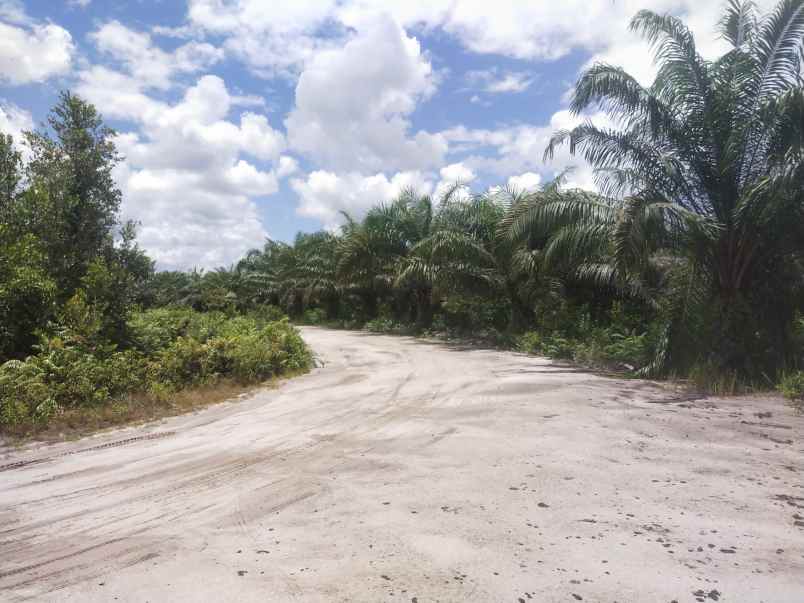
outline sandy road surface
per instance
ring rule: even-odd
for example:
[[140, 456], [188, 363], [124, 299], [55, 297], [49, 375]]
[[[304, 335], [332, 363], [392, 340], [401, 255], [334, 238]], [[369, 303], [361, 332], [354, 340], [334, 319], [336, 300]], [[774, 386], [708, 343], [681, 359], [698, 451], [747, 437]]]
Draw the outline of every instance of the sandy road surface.
[[401, 338], [304, 328], [305, 336], [326, 365], [273, 391], [145, 428], [128, 429], [72, 443], [0, 454], [0, 599], [8, 601], [505, 601], [708, 602], [804, 602], [804, 421], [776, 399], [667, 401], [673, 396], [645, 383], [612, 380], [516, 354], [458, 349]]

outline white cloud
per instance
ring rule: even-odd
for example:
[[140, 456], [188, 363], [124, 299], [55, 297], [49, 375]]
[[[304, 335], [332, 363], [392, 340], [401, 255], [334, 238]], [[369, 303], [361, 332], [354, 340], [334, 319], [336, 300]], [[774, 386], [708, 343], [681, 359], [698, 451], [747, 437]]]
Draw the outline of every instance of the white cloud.
[[407, 188], [413, 188], [424, 194], [432, 192], [432, 184], [418, 171], [399, 172], [390, 178], [381, 173], [370, 176], [364, 176], [355, 172], [340, 174], [322, 170], [318, 170], [309, 174], [306, 179], [293, 179], [290, 184], [301, 200], [298, 210], [299, 215], [316, 218], [322, 221], [326, 228], [333, 229], [343, 222], [340, 211], [345, 211], [354, 218], [361, 218], [369, 208], [376, 204], [390, 200]]
[[295, 173], [299, 170], [299, 164], [297, 160], [290, 156], [280, 156], [278, 166], [277, 175], [280, 179], [291, 175]]
[[433, 196], [436, 201], [442, 200], [446, 194], [457, 185], [459, 185], [457, 189], [451, 192], [452, 199], [464, 199], [468, 197], [470, 193], [469, 184], [474, 181], [477, 177], [474, 171], [467, 166], [460, 162], [456, 162], [441, 168], [439, 172], [440, 180], [435, 189]]
[[457, 162], [446, 166], [440, 169], [441, 180], [446, 182], [453, 183], [460, 182], [458, 183], [468, 184], [476, 178], [476, 174], [468, 167], [461, 162]]
[[10, 23], [18, 25], [31, 25], [35, 23], [35, 20], [28, 16], [21, 0], [0, 0], [0, 21], [5, 21], [6, 23]]
[[32, 116], [29, 112], [24, 110], [13, 104], [7, 103], [0, 105], [0, 132], [13, 135], [15, 145], [19, 145], [22, 140], [22, 131], [34, 130], [34, 122]]
[[11, 4], [0, 14], [1, 18], [7, 16], [18, 25], [0, 22], [0, 80], [15, 85], [42, 82], [54, 76], [65, 74], [70, 70], [73, 54], [75, 50], [72, 39], [68, 31], [58, 25], [30, 23], [24, 13], [12, 12], [16, 5]]
[[[682, 15], [699, 38], [701, 50], [709, 57], [722, 46], [713, 31], [723, 4], [718, 0], [624, 0], [610, 1], [566, 0], [559, 2], [508, 0], [487, 1], [481, 0], [314, 0], [303, 2], [268, 3], [261, 0], [190, 0], [188, 15], [192, 27], [227, 36], [227, 45], [253, 68], [274, 71], [301, 65], [319, 49], [340, 42], [344, 26], [359, 29], [367, 15], [387, 14], [406, 28], [440, 29], [453, 36], [468, 50], [482, 54], [497, 54], [528, 60], [554, 60], [568, 55], [574, 50], [583, 50], [603, 60], [617, 58], [627, 67], [644, 74], [649, 57], [643, 47], [636, 53], [626, 53], [635, 40], [627, 31], [627, 23], [642, 8]], [[759, 0], [758, 5], [765, 10], [774, 5], [776, 0]]]
[[232, 186], [232, 192], [253, 196], [270, 195], [277, 191], [278, 187], [277, 179], [274, 172], [263, 172], [247, 161], [240, 159], [237, 163], [228, 169], [226, 173], [226, 183]]
[[98, 48], [118, 62], [123, 72], [95, 65], [80, 72], [77, 90], [105, 114], [132, 123], [137, 129], [118, 135], [117, 147], [126, 160], [114, 172], [124, 194], [123, 217], [141, 222], [139, 240], [161, 269], [220, 266], [234, 262], [248, 249], [261, 244], [266, 236], [255, 199], [276, 193], [279, 179], [272, 165], [285, 147], [284, 134], [272, 128], [266, 116], [249, 110], [232, 119], [235, 106], [256, 106], [252, 99], [231, 94], [220, 77], [205, 74], [184, 91], [180, 99], [172, 103], [153, 97], [151, 90], [162, 91], [175, 88], [178, 74], [196, 72], [218, 57], [204, 45], [187, 44], [170, 54], [155, 47], [149, 36], [113, 23], [104, 26], [92, 37]]
[[364, 21], [356, 35], [340, 48], [318, 52], [309, 62], [301, 74], [296, 89], [296, 105], [286, 120], [289, 141], [292, 147], [330, 170], [371, 172], [381, 170], [396, 171], [426, 169], [441, 164], [447, 145], [440, 135], [421, 131], [411, 134], [408, 116], [420, 101], [429, 97], [435, 90], [431, 65], [423, 55], [418, 41], [408, 35], [388, 16]]
[[27, 111], [11, 103], [4, 103], [0, 98], [0, 133], [5, 134], [10, 134], [13, 138], [14, 146], [21, 154], [23, 161], [27, 161], [30, 157], [31, 153], [30, 149], [24, 142], [23, 132], [34, 130], [35, 126], [32, 115]]
[[241, 117], [240, 136], [243, 151], [248, 153], [257, 158], [269, 160], [277, 159], [285, 144], [284, 136], [270, 126], [265, 116], [252, 113], [246, 113]]
[[189, 0], [188, 19], [191, 27], [226, 36], [225, 48], [246, 62], [256, 73], [268, 76], [295, 73], [304, 62], [320, 49], [334, 47], [338, 36], [333, 36], [331, 31], [320, 36], [325, 25], [333, 25], [332, 16], [336, 6], [335, 0], [307, 0], [303, 2], [266, 2], [262, 0], [236, 0], [232, 2], [222, 2], [218, 0]]
[[509, 177], [507, 183], [509, 188], [519, 191], [532, 191], [538, 189], [542, 181], [542, 177], [540, 174], [533, 172], [526, 172], [519, 175]]
[[484, 92], [492, 94], [509, 93], [518, 93], [526, 90], [534, 83], [534, 78], [527, 73], [510, 71], [506, 72], [495, 68], [484, 70], [475, 70], [467, 72], [466, 77], [471, 87], [478, 88]]
[[123, 67], [142, 88], [168, 89], [171, 85], [171, 78], [177, 73], [191, 73], [199, 71], [221, 60], [224, 55], [223, 51], [207, 43], [190, 42], [181, 46], [171, 53], [165, 51], [154, 45], [149, 34], [133, 30], [116, 21], [110, 21], [89, 36], [98, 50], [122, 64]]
[[562, 129], [569, 129], [588, 119], [602, 126], [611, 125], [603, 113], [575, 117], [567, 109], [554, 113], [547, 125], [514, 125], [493, 130], [458, 127], [442, 132], [449, 141], [453, 152], [469, 154], [462, 162], [473, 169], [505, 178], [525, 172], [533, 172], [545, 179], [550, 179], [570, 168], [566, 186], [596, 190], [593, 170], [581, 156], [571, 156], [566, 145], [559, 147], [553, 160], [547, 163], [542, 162], [544, 151], [555, 131]]
[[140, 220], [141, 224], [138, 234], [139, 242], [157, 262], [159, 269], [189, 268], [194, 266], [210, 268], [233, 263], [250, 248], [261, 245], [266, 236], [255, 203], [243, 194], [222, 195], [208, 187], [199, 174], [180, 170], [133, 169], [126, 163], [118, 167], [115, 174], [124, 194], [124, 217]]
[[[267, 236], [257, 208], [257, 199], [274, 194], [279, 189], [276, 165], [286, 145], [284, 134], [271, 126], [266, 116], [252, 109], [264, 105], [264, 99], [230, 93], [221, 77], [203, 74], [174, 101], [165, 100], [165, 92], [181, 89], [181, 77], [201, 71], [223, 59], [223, 51], [209, 44], [190, 40], [169, 53], [155, 45], [149, 33], [138, 32], [114, 21], [103, 25], [89, 37], [101, 53], [114, 64], [89, 66], [78, 74], [77, 91], [97, 106], [104, 115], [131, 123], [135, 128], [118, 136], [116, 143], [125, 160], [114, 172], [124, 193], [123, 216], [141, 222], [139, 240], [161, 269], [197, 266], [208, 268], [233, 262], [249, 248], [260, 245]], [[291, 166], [285, 161], [284, 170], [286, 174]], [[236, 107], [250, 108], [240, 113]]]

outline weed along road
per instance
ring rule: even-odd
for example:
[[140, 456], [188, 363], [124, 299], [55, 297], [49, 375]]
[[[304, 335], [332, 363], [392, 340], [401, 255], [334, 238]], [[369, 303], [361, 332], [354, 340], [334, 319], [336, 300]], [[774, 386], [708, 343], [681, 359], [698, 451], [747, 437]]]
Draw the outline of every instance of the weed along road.
[[645, 382], [611, 379], [534, 357], [360, 333], [303, 328], [304, 335], [324, 366], [272, 389], [190, 415], [68, 443], [3, 449], [0, 459], [0, 599], [7, 601], [449, 601], [804, 602], [804, 420], [777, 398], [694, 399]]

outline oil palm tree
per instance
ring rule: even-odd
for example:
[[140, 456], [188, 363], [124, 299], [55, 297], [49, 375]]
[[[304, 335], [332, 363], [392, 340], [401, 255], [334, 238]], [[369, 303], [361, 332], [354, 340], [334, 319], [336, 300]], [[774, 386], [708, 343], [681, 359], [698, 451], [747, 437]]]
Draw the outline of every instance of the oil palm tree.
[[429, 195], [422, 195], [411, 189], [401, 191], [399, 196], [389, 203], [381, 204], [371, 209], [360, 224], [350, 219], [345, 226], [343, 238], [339, 247], [338, 276], [343, 283], [359, 293], [364, 300], [365, 312], [370, 319], [376, 316], [379, 299], [395, 292], [404, 300], [411, 297], [417, 323], [421, 326], [428, 326], [432, 318], [432, 285], [426, 280], [413, 278], [397, 279], [407, 257], [416, 244], [430, 234], [433, 223], [433, 201]]
[[530, 248], [513, 244], [502, 225], [511, 208], [520, 205], [528, 195], [524, 192], [509, 188], [499, 188], [476, 195], [468, 199], [453, 199], [452, 193], [440, 204], [430, 234], [414, 246], [400, 269], [398, 281], [415, 280], [428, 283], [430, 287], [448, 294], [475, 295], [504, 299], [510, 307], [509, 330], [520, 331], [532, 321], [531, 295], [536, 275], [533, 265], [534, 254]]
[[[640, 289], [646, 268], [663, 258], [671, 291], [662, 293], [669, 323], [665, 360], [680, 363], [682, 347], [695, 348], [691, 358], [716, 363], [719, 367], [753, 373], [777, 369], [788, 346], [795, 287], [800, 286], [801, 274], [795, 269], [804, 249], [804, 98], [800, 62], [804, 48], [804, 0], [782, 0], [768, 15], [758, 16], [751, 1], [731, 0], [718, 27], [731, 48], [716, 61], [705, 60], [697, 50], [692, 34], [679, 18], [642, 10], [632, 19], [631, 30], [643, 35], [655, 50], [658, 72], [652, 86], [644, 87], [620, 67], [596, 63], [579, 78], [570, 106], [577, 115], [595, 107], [605, 111], [612, 126], [597, 125], [588, 121], [568, 131], [556, 131], [544, 155], [552, 157], [557, 146], [568, 143], [571, 154], [579, 153], [594, 167], [602, 196], [555, 197], [531, 208], [527, 221], [533, 227], [556, 226], [555, 250], [562, 249], [568, 257], [582, 258], [579, 274], [613, 286]], [[695, 346], [682, 340], [696, 332], [702, 335]]]

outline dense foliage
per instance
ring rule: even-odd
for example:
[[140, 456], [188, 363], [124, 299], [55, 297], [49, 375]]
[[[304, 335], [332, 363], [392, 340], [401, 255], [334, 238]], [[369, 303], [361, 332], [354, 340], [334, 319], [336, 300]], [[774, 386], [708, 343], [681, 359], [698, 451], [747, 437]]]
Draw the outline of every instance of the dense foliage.
[[82, 295], [67, 302], [60, 328], [40, 344], [38, 353], [24, 361], [12, 360], [0, 366], [0, 426], [13, 427], [20, 425], [45, 424], [56, 412], [81, 407], [92, 407], [135, 398], [166, 400], [184, 387], [213, 385], [226, 378], [241, 384], [258, 383], [274, 376], [301, 371], [311, 366], [311, 357], [298, 332], [285, 320], [270, 322], [255, 316], [228, 316], [221, 312], [199, 313], [189, 309], [159, 309], [134, 313], [129, 322], [131, 346], [121, 350], [101, 335], [102, 321]]
[[750, 1], [731, 0], [718, 27], [730, 50], [713, 62], [701, 58], [689, 29], [676, 17], [641, 11], [630, 24], [655, 50], [658, 74], [647, 88], [619, 67], [596, 63], [582, 74], [572, 95], [571, 110], [582, 117], [597, 109], [606, 116], [605, 124], [586, 121], [572, 130], [556, 132], [544, 154], [549, 157], [564, 143], [595, 167], [599, 193], [566, 188], [563, 175], [536, 191], [493, 189], [475, 196], [458, 184], [437, 199], [410, 190], [375, 205], [360, 220], [346, 214], [341, 231], [299, 234], [292, 243], [268, 241], [231, 267], [210, 271], [154, 273], [153, 264], [137, 246], [134, 225], [118, 223], [121, 194], [111, 177], [117, 158], [112, 135], [92, 106], [65, 92], [42, 131], [25, 134], [26, 162], [10, 136], [0, 136], [0, 362], [0, 425], [43, 420], [65, 408], [103, 403], [139, 392], [157, 398], [183, 387], [229, 378], [246, 383], [309, 365], [309, 355], [295, 331], [281, 320], [285, 313], [297, 321], [396, 332], [455, 335], [601, 367], [626, 369], [646, 375], [682, 375], [724, 391], [747, 384], [774, 385], [792, 399], [804, 398], [804, 93], [801, 74], [804, 45], [804, 0], [782, 0], [769, 14], [759, 17]]
[[[210, 386], [223, 380], [245, 385], [309, 367], [311, 358], [298, 333], [286, 321], [281, 311], [266, 309], [243, 317], [229, 281], [212, 274], [154, 273], [153, 263], [136, 244], [135, 224], [118, 222], [121, 194], [111, 175], [118, 158], [113, 142], [114, 132], [105, 126], [93, 106], [69, 93], [63, 93], [42, 131], [25, 133], [26, 163], [11, 136], [0, 135], [0, 430], [24, 431], [46, 425], [54, 417], [79, 409], [90, 409], [143, 400], [168, 402], [172, 395], [189, 386]], [[174, 301], [185, 302], [205, 314], [188, 308], [140, 310], [143, 306], [164, 306]], [[194, 289], [192, 284], [203, 281], [204, 287]]]
[[646, 11], [636, 14], [630, 29], [643, 35], [655, 48], [659, 75], [647, 89], [620, 68], [598, 63], [581, 76], [570, 105], [576, 113], [596, 106], [606, 113], [612, 126], [585, 123], [569, 131], [556, 133], [546, 155], [551, 155], [555, 146], [566, 142], [573, 153], [580, 152], [596, 169], [604, 199], [585, 198], [531, 205], [520, 216], [524, 226], [561, 229], [560, 251], [586, 279], [634, 290], [661, 307], [666, 325], [660, 362], [686, 368], [702, 360], [717, 370], [755, 376], [772, 374], [794, 354], [791, 325], [802, 298], [802, 252], [804, 245], [804, 93], [800, 74], [804, 31], [804, 4], [799, 0], [782, 0], [770, 14], [759, 19], [751, 1], [731, 0], [719, 25], [722, 38], [731, 46], [728, 52], [715, 61], [705, 61], [697, 51], [692, 34], [679, 19]]
[[597, 63], [580, 76], [570, 106], [579, 116], [596, 108], [608, 117], [603, 125], [587, 121], [572, 130], [556, 132], [545, 153], [547, 158], [563, 143], [594, 166], [600, 193], [563, 189], [561, 177], [537, 192], [499, 190], [468, 198], [460, 186], [437, 200], [408, 191], [391, 201], [374, 206], [361, 221], [347, 216], [342, 232], [300, 235], [292, 246], [271, 241], [214, 280], [230, 282], [216, 295], [234, 304], [273, 303], [300, 320], [367, 326], [371, 330], [465, 331], [528, 350], [592, 363], [631, 365], [646, 374], [680, 374], [723, 383], [770, 383], [802, 365], [802, 347], [793, 327], [804, 300], [804, 91], [800, 74], [804, 34], [804, 0], [782, 0], [770, 14], [760, 18], [750, 2], [732, 0], [718, 27], [731, 49], [714, 62], [701, 58], [689, 29], [676, 17], [641, 11], [630, 24], [655, 50], [658, 75], [648, 88], [618, 67]]

